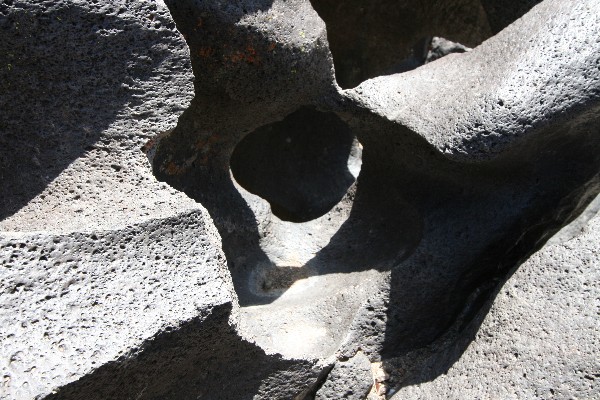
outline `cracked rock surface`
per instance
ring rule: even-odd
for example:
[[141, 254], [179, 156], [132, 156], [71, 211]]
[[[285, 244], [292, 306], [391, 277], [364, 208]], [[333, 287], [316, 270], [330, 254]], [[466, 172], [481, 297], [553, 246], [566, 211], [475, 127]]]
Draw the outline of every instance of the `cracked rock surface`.
[[327, 0], [145, 1], [10, 1], [0, 4], [0, 189], [0, 374], [0, 399], [205, 399], [570, 398], [598, 398], [599, 260], [600, 119], [600, 6], [595, 0], [490, 2], [485, 0], [336, 2]]

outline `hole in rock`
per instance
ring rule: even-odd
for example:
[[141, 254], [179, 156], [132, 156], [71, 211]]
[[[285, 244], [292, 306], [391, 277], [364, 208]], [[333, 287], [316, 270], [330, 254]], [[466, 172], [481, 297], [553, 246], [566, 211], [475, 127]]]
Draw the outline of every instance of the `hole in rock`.
[[343, 88], [355, 87], [363, 81], [377, 76], [403, 72], [416, 68], [425, 62], [432, 38], [438, 36], [468, 47], [475, 47], [492, 35], [488, 17], [480, 0], [352, 0], [311, 0], [312, 5], [326, 24], [328, 40], [333, 57], [338, 84]]
[[231, 159], [231, 171], [237, 182], [247, 190], [265, 199], [270, 203], [273, 214], [283, 220], [295, 222], [306, 222], [322, 216], [340, 201], [355, 180], [360, 169], [361, 157], [361, 147], [347, 125], [333, 113], [320, 112], [311, 107], [303, 107], [281, 121], [262, 127], [249, 134], [236, 146]]

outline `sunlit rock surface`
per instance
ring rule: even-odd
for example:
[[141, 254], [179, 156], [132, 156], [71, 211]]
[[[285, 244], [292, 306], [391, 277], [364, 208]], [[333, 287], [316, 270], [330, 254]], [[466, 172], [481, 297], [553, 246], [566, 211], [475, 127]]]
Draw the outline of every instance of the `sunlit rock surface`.
[[461, 398], [498, 396], [504, 398], [598, 398], [598, 305], [598, 194], [600, 186], [600, 5], [594, 0], [493, 2], [481, 0], [411, 1], [336, 2], [323, 0], [197, 1], [14, 1], [0, 5], [0, 188], [0, 257], [2, 261], [0, 303], [2, 399], [159, 399]]

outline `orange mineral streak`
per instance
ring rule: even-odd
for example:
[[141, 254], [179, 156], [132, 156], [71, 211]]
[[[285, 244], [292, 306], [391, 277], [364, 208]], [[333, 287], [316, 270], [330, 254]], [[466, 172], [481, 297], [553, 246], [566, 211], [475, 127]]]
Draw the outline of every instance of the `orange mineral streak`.
[[145, 143], [142, 148], [142, 151], [146, 154], [148, 153], [150, 149], [152, 149], [155, 145], [157, 141], [156, 138], [152, 138]]
[[185, 167], [180, 166], [175, 163], [175, 162], [172, 161], [167, 164], [166, 169], [165, 169], [167, 174], [172, 175], [178, 175], [182, 174], [185, 170]]
[[222, 158], [218, 155], [222, 153], [222, 149], [219, 146], [223, 145], [227, 140], [227, 139], [215, 134], [211, 134], [211, 135], [203, 137], [196, 141], [193, 147], [197, 152], [195, 160], [195, 164], [203, 165], [207, 165], [210, 163], [218, 162]]
[[256, 49], [249, 39], [247, 46], [242, 50], [236, 50], [232, 51], [229, 55], [225, 55], [224, 58], [225, 61], [229, 61], [230, 63], [235, 64], [246, 61], [246, 63], [256, 65], [260, 64], [261, 60]]
[[220, 138], [217, 135], [213, 134], [212, 135], [204, 137], [200, 139], [195, 143], [194, 148], [199, 151], [201, 150], [208, 151], [209, 151], [212, 145], [216, 143], [220, 142]]
[[254, 64], [258, 63], [259, 59], [257, 55], [257, 53], [255, 49], [252, 45], [248, 45], [246, 49], [246, 61], [250, 63]]
[[211, 57], [214, 53], [214, 49], [211, 47], [201, 47], [198, 51], [198, 55], [204, 58], [206, 58]]
[[230, 55], [228, 58], [228, 60], [232, 63], [236, 64], [240, 62], [244, 59], [244, 54], [238, 51], [238, 52], [235, 53]]

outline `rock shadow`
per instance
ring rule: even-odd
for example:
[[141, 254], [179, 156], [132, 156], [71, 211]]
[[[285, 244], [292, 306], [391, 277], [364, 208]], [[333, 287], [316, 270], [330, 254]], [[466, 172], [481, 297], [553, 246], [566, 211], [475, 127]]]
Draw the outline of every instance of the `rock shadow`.
[[367, 2], [355, 0], [341, 2], [334, 0], [311, 0], [312, 5], [326, 23], [328, 39], [335, 64], [337, 81], [342, 88], [352, 88], [364, 81], [377, 76], [403, 72], [423, 65], [432, 37], [440, 36], [473, 48], [492, 35], [485, 13], [478, 0], [448, 0], [444, 1], [430, 0], [376, 0]]
[[[74, 4], [58, 5], [23, 3], [16, 1], [0, 5], [0, 110], [0, 211], [0, 220], [14, 214], [36, 196], [72, 162], [90, 150], [124, 107], [139, 104], [144, 93], [136, 87], [136, 81], [148, 78], [154, 70], [169, 54], [168, 45], [171, 41], [168, 36], [144, 27], [137, 21], [119, 16], [124, 10], [113, 10], [112, 14], [95, 13]], [[169, 21], [162, 21], [165, 26], [174, 24]]]
[[424, 239], [411, 257], [392, 270], [384, 343], [381, 352], [383, 359], [399, 358], [406, 375], [400, 387], [430, 381], [447, 371], [461, 356], [475, 336], [501, 287], [527, 258], [538, 250], [561, 228], [575, 219], [600, 192], [600, 143], [596, 135], [600, 128], [597, 121], [586, 121], [587, 115], [573, 120], [542, 128], [529, 139], [521, 142], [518, 148], [489, 163], [500, 174], [505, 173], [513, 182], [510, 187], [504, 187], [499, 177], [491, 182], [495, 187], [490, 190], [488, 199], [482, 198], [478, 201], [462, 201], [462, 210], [452, 206], [442, 207], [435, 213], [429, 213], [425, 221]]
[[364, 81], [379, 76], [404, 72], [417, 68], [425, 63], [427, 54], [431, 49], [433, 37], [441, 37], [472, 48], [499, 32], [528, 11], [541, 0], [405, 0], [374, 0], [367, 2], [359, 0], [338, 1], [334, 0], [311, 0], [311, 4], [327, 25], [327, 35], [335, 65], [337, 81], [342, 88], [352, 88]]
[[[284, 360], [279, 355], [268, 355], [259, 347], [240, 338], [228, 321], [231, 305], [217, 306], [206, 318], [199, 317], [176, 328], [162, 332], [119, 360], [103, 365], [91, 373], [58, 389], [56, 393], [45, 397], [46, 400], [105, 399], [196, 399], [233, 400], [252, 399], [258, 394], [261, 398], [284, 399], [293, 398], [308, 388], [305, 372], [313, 370], [315, 380], [319, 372], [310, 361]], [[281, 391], [281, 385], [275, 384], [279, 373], [285, 373], [288, 380], [287, 391]]]

